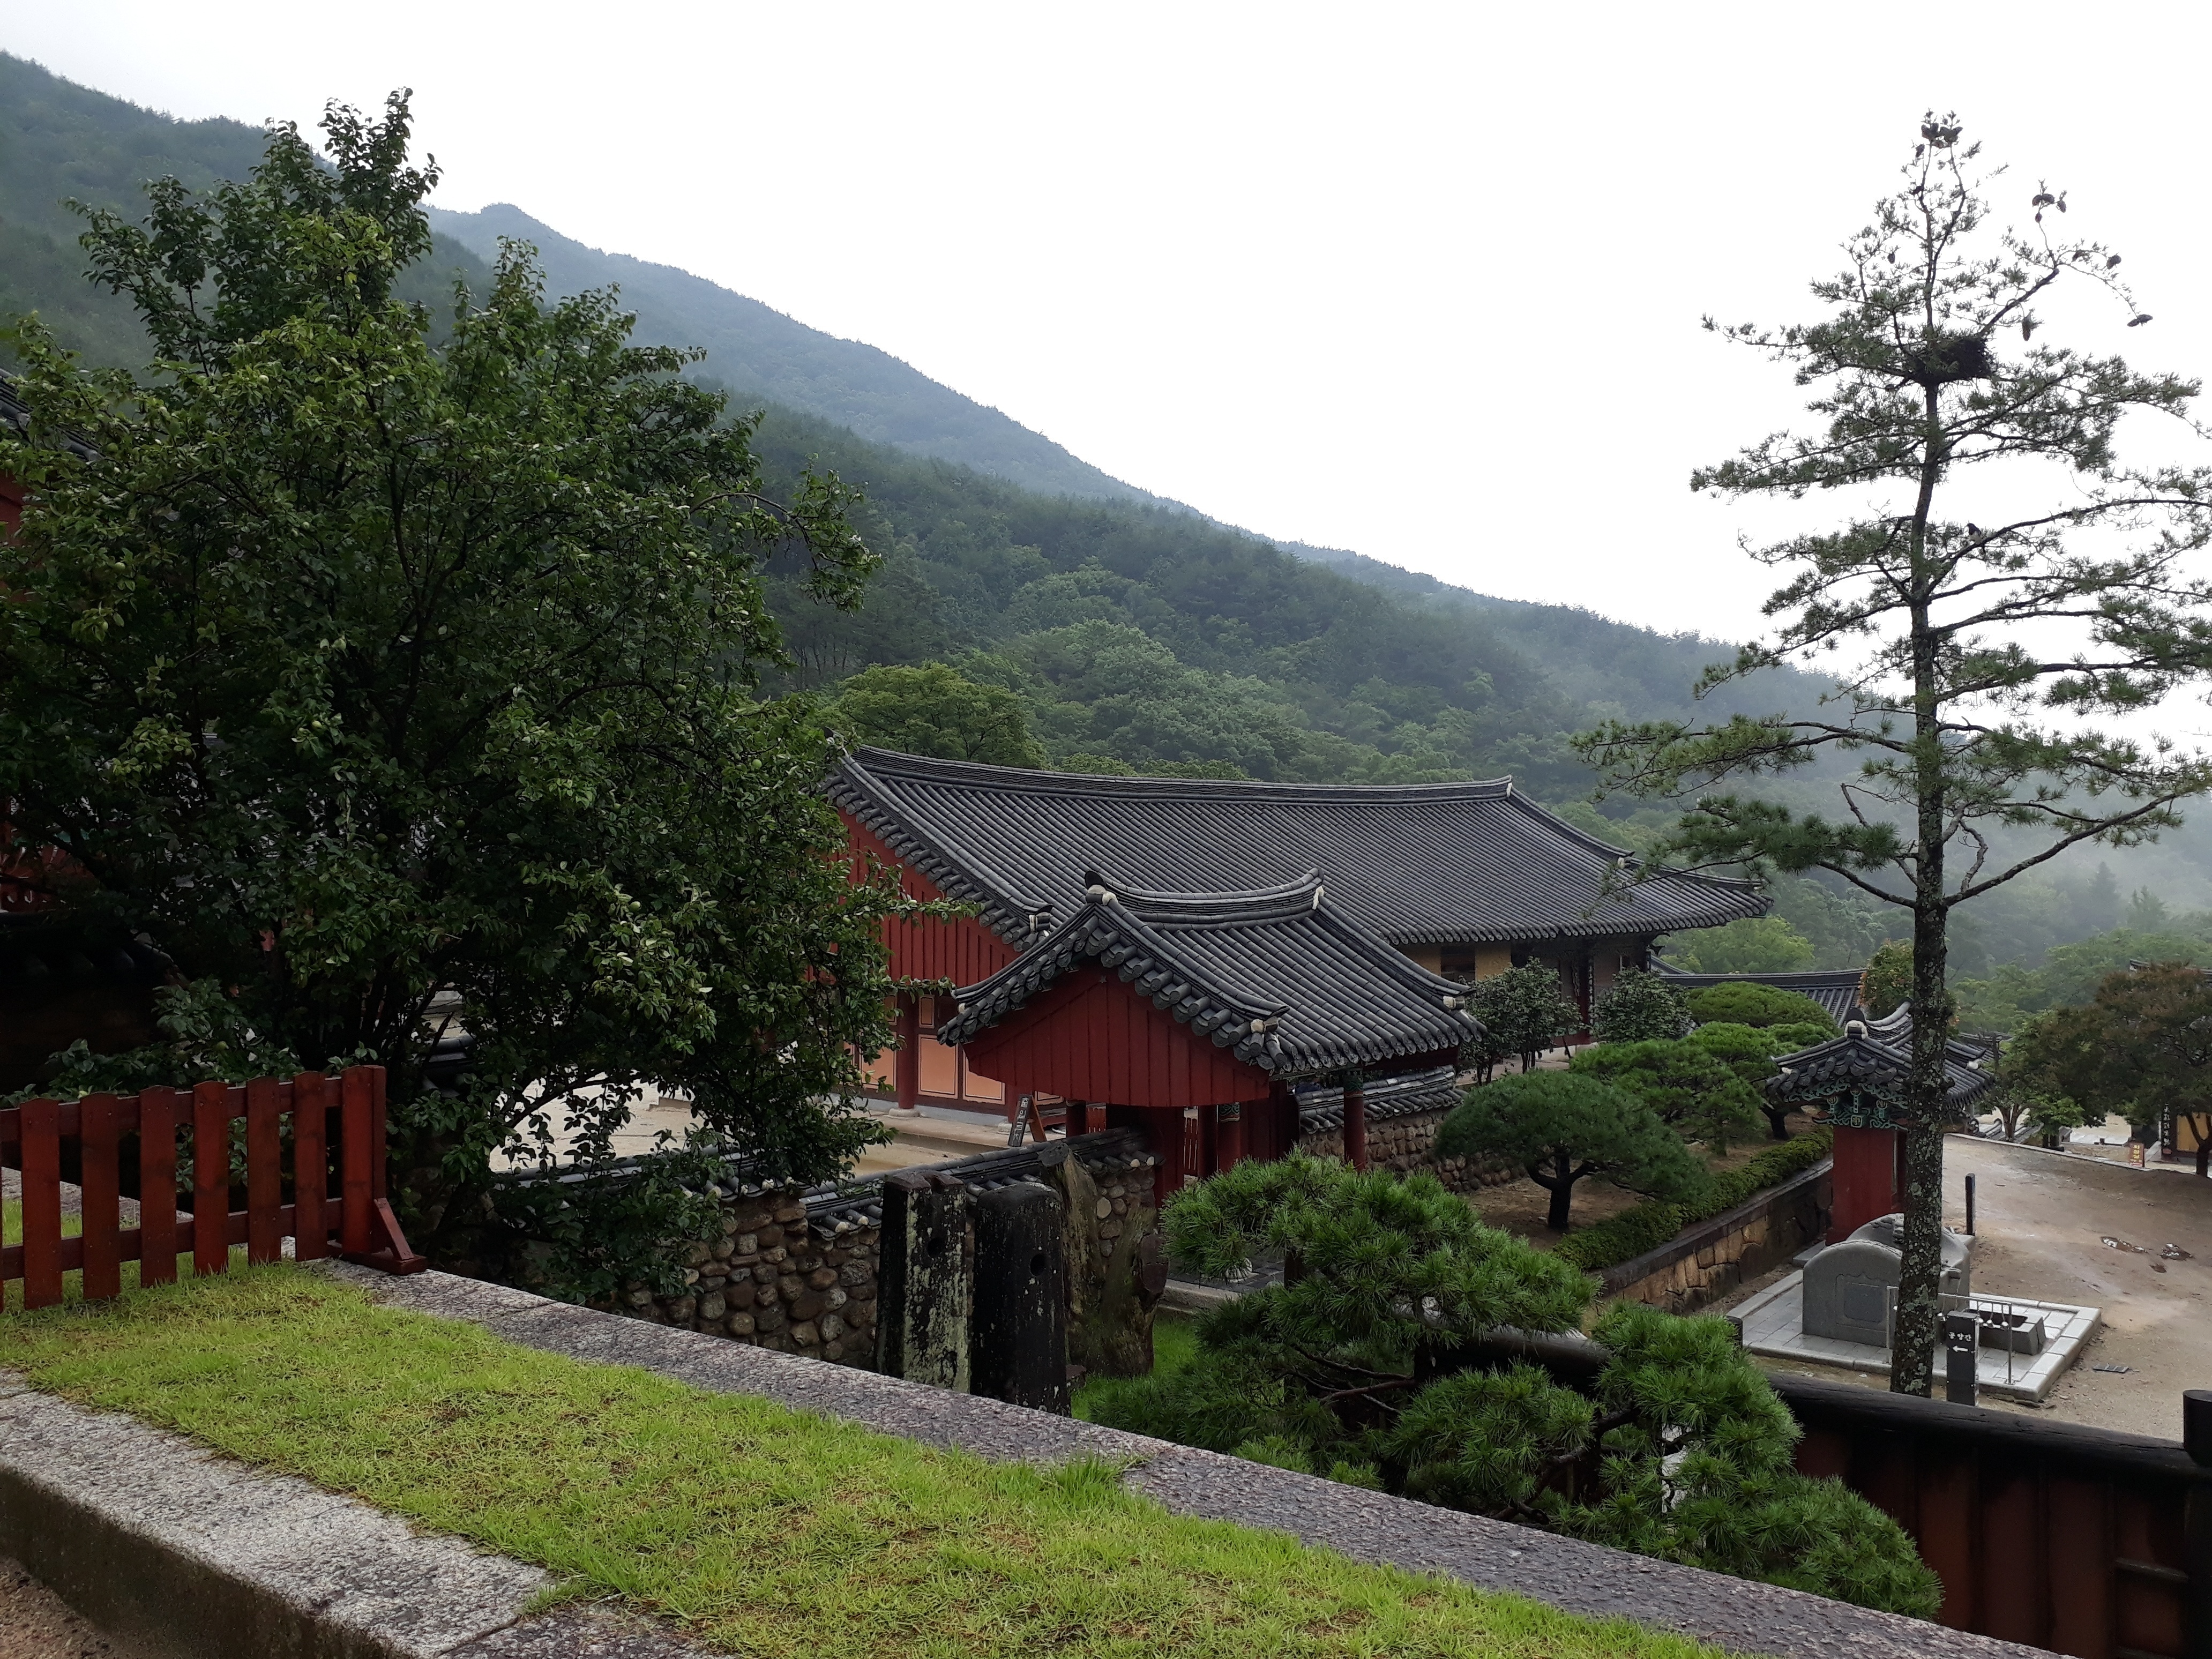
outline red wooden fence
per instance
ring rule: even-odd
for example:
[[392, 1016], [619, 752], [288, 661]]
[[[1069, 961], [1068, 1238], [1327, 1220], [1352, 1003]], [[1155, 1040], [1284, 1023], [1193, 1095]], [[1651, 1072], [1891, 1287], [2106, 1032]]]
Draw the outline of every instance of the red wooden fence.
[[[123, 1261], [139, 1261], [141, 1284], [173, 1282], [179, 1249], [190, 1249], [195, 1276], [227, 1271], [231, 1246], [243, 1243], [252, 1264], [276, 1261], [287, 1236], [302, 1261], [342, 1253], [346, 1259], [396, 1273], [420, 1272], [428, 1263], [410, 1249], [387, 1200], [385, 1155], [385, 1068], [356, 1066], [336, 1078], [303, 1072], [290, 1081], [204, 1082], [187, 1091], [160, 1086], [130, 1097], [95, 1093], [69, 1103], [40, 1098], [0, 1112], [0, 1164], [21, 1171], [21, 1244], [0, 1249], [0, 1282], [21, 1279], [26, 1309], [59, 1304], [65, 1272], [81, 1269], [86, 1300], [118, 1296]], [[136, 1134], [139, 1226], [120, 1225], [124, 1141]], [[81, 1236], [63, 1237], [61, 1194], [66, 1161], [82, 1189]], [[245, 1208], [233, 1210], [231, 1124], [245, 1121]], [[179, 1129], [190, 1133], [193, 1186], [180, 1215], [177, 1174]], [[283, 1129], [288, 1118], [291, 1127], [289, 1180]]]

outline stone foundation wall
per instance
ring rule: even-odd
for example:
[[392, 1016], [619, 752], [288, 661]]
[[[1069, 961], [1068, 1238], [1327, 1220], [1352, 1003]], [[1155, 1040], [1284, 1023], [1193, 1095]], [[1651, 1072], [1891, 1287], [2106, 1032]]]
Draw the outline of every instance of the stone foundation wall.
[[1604, 1271], [1601, 1279], [1604, 1296], [1642, 1302], [1681, 1315], [1697, 1310], [1746, 1282], [1785, 1263], [1825, 1234], [1832, 1198], [1832, 1161], [1825, 1161], [1707, 1222], [1694, 1224], [1666, 1245]]
[[[1370, 1168], [1406, 1175], [1419, 1171], [1433, 1175], [1450, 1191], [1464, 1193], [1510, 1182], [1522, 1175], [1519, 1166], [1498, 1159], [1437, 1158], [1434, 1146], [1447, 1109], [1441, 1108], [1369, 1122], [1368, 1146]], [[1300, 1149], [1317, 1157], [1341, 1159], [1344, 1156], [1341, 1128], [1331, 1128], [1302, 1135], [1297, 1144]]]
[[872, 1225], [821, 1235], [811, 1225], [799, 1194], [771, 1192], [726, 1203], [721, 1240], [686, 1246], [685, 1289], [676, 1296], [657, 1296], [642, 1283], [629, 1286], [616, 1312], [768, 1348], [866, 1367], [874, 1364], [876, 1291], [879, 1231]]

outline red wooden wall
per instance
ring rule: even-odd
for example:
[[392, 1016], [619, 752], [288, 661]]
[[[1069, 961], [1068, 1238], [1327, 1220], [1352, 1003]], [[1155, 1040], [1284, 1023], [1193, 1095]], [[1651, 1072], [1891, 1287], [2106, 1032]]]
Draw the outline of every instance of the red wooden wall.
[[0, 471], [0, 533], [10, 533], [20, 527], [23, 495], [21, 486], [12, 476]]
[[1070, 1099], [1138, 1107], [1180, 1108], [1265, 1099], [1270, 1092], [1270, 1077], [1180, 1024], [1109, 971], [1084, 966], [1073, 971], [1024, 1007], [967, 1043], [969, 1067], [1006, 1085], [1009, 1098], [1041, 1091]]
[[[981, 981], [1013, 960], [1018, 953], [974, 916], [951, 920], [928, 919], [887, 921], [884, 935], [892, 976], [902, 980], [943, 981], [963, 987]], [[902, 890], [910, 899], [939, 901], [946, 896], [925, 877], [908, 866], [876, 836], [848, 815], [843, 815], [857, 870], [867, 856], [899, 871]]]

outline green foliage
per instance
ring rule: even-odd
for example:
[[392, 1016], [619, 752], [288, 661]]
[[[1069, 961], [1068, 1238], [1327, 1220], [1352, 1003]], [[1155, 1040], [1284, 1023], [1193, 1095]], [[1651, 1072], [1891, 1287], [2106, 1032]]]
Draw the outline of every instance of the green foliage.
[[1811, 1047], [1832, 1035], [1832, 1030], [1809, 1024], [1774, 1026], [1763, 1029], [1728, 1022], [1712, 1022], [1697, 1027], [1688, 1040], [1732, 1070], [1750, 1091], [1756, 1109], [1766, 1116], [1773, 1139], [1786, 1139], [1789, 1109], [1767, 1100], [1760, 1085], [1778, 1073], [1776, 1057]]
[[1498, 1060], [1517, 1056], [1524, 1071], [1533, 1067], [1539, 1055], [1580, 1027], [1583, 1017], [1579, 1006], [1567, 994], [1557, 971], [1547, 963], [1534, 961], [1474, 981], [1468, 994], [1468, 1009], [1480, 1023], [1483, 1035], [1475, 1045], [1480, 1067], [1486, 1079]]
[[[17, 835], [72, 854], [71, 907], [155, 942], [197, 987], [191, 1016], [214, 1035], [143, 1058], [188, 1084], [226, 1030], [323, 1068], [370, 1056], [392, 1068], [392, 1193], [415, 1237], [452, 1261], [502, 1248], [486, 1204], [494, 1158], [548, 1158], [565, 1117], [576, 1157], [592, 1164], [649, 1083], [683, 1088], [715, 1133], [801, 1178], [827, 1176], [878, 1133], [841, 1100], [883, 1036], [880, 920], [897, 900], [847, 883], [840, 823], [817, 795], [826, 744], [805, 706], [759, 700], [756, 678], [781, 660], [762, 574], [770, 557], [794, 566], [824, 604], [849, 604], [872, 566], [835, 478], [807, 476], [772, 502], [745, 423], [678, 374], [682, 354], [632, 348], [606, 295], [547, 306], [520, 253], [441, 333], [398, 290], [430, 243], [418, 204], [435, 173], [409, 166], [404, 100], [380, 124], [336, 108], [325, 123], [331, 164], [280, 127], [250, 180], [196, 196], [172, 180], [150, 190], [148, 228], [97, 211], [86, 245], [103, 283], [127, 296], [164, 361], [144, 380], [82, 373], [34, 327], [23, 334], [31, 435], [0, 441], [0, 465], [34, 487], [20, 538], [0, 547], [0, 783]], [[425, 1088], [434, 996], [458, 993], [472, 1048], [451, 1092]]]
[[1724, 1155], [1731, 1139], [1738, 1139], [1757, 1122], [1760, 1099], [1731, 1065], [1717, 1055], [1707, 1044], [1680, 1039], [1594, 1045], [1577, 1051], [1570, 1065], [1572, 1073], [1598, 1079], [1638, 1099], [1683, 1138], [1704, 1142], [1717, 1155]]
[[2010, 1047], [2008, 1057], [2033, 1092], [2075, 1102], [2093, 1121], [2113, 1113], [2127, 1120], [2138, 1139], [2154, 1141], [2166, 1114], [2192, 1119], [2197, 1144], [2197, 1170], [2200, 1176], [2212, 1170], [2212, 981], [2193, 965], [2166, 962], [2109, 975], [2086, 1009], [2060, 1011], [2044, 1018]]
[[914, 667], [878, 667], [866, 670], [846, 682], [827, 714], [834, 732], [848, 740], [918, 755], [1015, 767], [1042, 767], [1044, 751], [1029, 733], [1025, 708], [1020, 699], [1002, 687], [980, 684], [939, 663]]
[[1698, 988], [1689, 993], [1686, 998], [1692, 1016], [1700, 1024], [1725, 1023], [1762, 1028], [1805, 1024], [1818, 1025], [1828, 1036], [1838, 1034], [1834, 1022], [1819, 1003], [1802, 994], [1765, 985], [1740, 981]]
[[[1291, 1468], [1597, 1540], [1675, 1560], [1924, 1615], [1934, 1610], [1934, 1581], [1899, 1529], [1838, 1485], [1805, 1480], [1790, 1468], [1796, 1425], [1720, 1319], [1680, 1320], [1638, 1305], [1611, 1311], [1595, 1328], [1607, 1359], [1590, 1394], [1565, 1387], [1534, 1365], [1485, 1362], [1479, 1341], [1498, 1324], [1560, 1332], [1578, 1324], [1593, 1291], [1590, 1281], [1480, 1224], [1429, 1178], [1365, 1175], [1301, 1157], [1283, 1164], [1245, 1165], [1176, 1197], [1166, 1212], [1170, 1256], [1185, 1268], [1214, 1275], [1267, 1248], [1284, 1252], [1286, 1284], [1228, 1303], [1200, 1322], [1198, 1355], [1183, 1368], [1118, 1390], [1101, 1402], [1098, 1420]], [[1543, 1073], [1476, 1091], [1477, 1096], [1557, 1077]]]
[[1687, 1005], [1682, 995], [1658, 975], [1640, 969], [1624, 969], [1596, 1002], [1592, 1012], [1592, 1035], [1599, 1043], [1613, 1043], [1680, 1038], [1688, 1031], [1692, 1023]]
[[1584, 1271], [1595, 1273], [1632, 1259], [1673, 1240], [1684, 1228], [1721, 1213], [1815, 1165], [1832, 1152], [1832, 1133], [1823, 1127], [1787, 1141], [1768, 1146], [1735, 1170], [1711, 1176], [1692, 1195], [1678, 1200], [1653, 1200], [1583, 1229], [1555, 1245], [1553, 1253]]
[[1740, 919], [1717, 928], [1705, 929], [1685, 936], [1685, 945], [1674, 952], [1677, 965], [1687, 971], [1712, 974], [1798, 972], [1813, 967], [1815, 952], [1812, 942], [1783, 916], [1771, 915]]
[[2066, 1131], [2105, 1118], [2103, 1107], [2091, 1108], [2086, 1097], [2097, 1092], [2098, 1074], [2106, 1058], [2106, 1036], [2100, 1015], [2088, 1008], [2061, 1008], [2030, 1018], [2001, 1050], [1996, 1060], [1996, 1086], [1986, 1099], [1986, 1109], [1998, 1118], [2008, 1140], [2018, 1140], [2025, 1133], [2045, 1146], [2057, 1147]]
[[1440, 1125], [1437, 1146], [1439, 1157], [1504, 1156], [1521, 1164], [1534, 1181], [1551, 1193], [1547, 1224], [1555, 1232], [1566, 1231], [1574, 1184], [1593, 1174], [1630, 1190], [1669, 1197], [1692, 1190], [1701, 1176], [1698, 1165], [1660, 1116], [1639, 1095], [1612, 1086], [1579, 1068], [1573, 1070], [1524, 1073], [1474, 1087]]

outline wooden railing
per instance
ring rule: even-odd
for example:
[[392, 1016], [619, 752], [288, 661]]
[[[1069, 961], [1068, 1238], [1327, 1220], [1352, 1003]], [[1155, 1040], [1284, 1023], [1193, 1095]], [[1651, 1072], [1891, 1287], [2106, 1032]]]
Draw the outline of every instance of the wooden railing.
[[[131, 1097], [97, 1093], [65, 1102], [40, 1098], [0, 1111], [0, 1164], [21, 1171], [21, 1243], [0, 1249], [0, 1284], [20, 1279], [26, 1309], [61, 1302], [65, 1273], [81, 1271], [85, 1299], [119, 1295], [122, 1262], [137, 1261], [142, 1285], [174, 1281], [179, 1254], [190, 1250], [194, 1276], [226, 1272], [233, 1245], [245, 1244], [250, 1264], [277, 1261], [287, 1237], [301, 1261], [332, 1254], [392, 1273], [419, 1273], [428, 1263], [410, 1249], [387, 1200], [384, 1067], [365, 1065], [333, 1078], [303, 1072], [289, 1081], [204, 1082], [188, 1091], [159, 1086]], [[232, 1124], [245, 1121], [244, 1208], [234, 1208]], [[62, 1185], [72, 1179], [81, 1190], [79, 1236], [64, 1237]], [[191, 1187], [185, 1194], [177, 1187], [179, 1130], [190, 1133]], [[121, 1200], [135, 1187], [139, 1224], [121, 1225]]]

